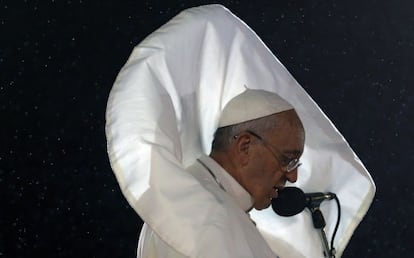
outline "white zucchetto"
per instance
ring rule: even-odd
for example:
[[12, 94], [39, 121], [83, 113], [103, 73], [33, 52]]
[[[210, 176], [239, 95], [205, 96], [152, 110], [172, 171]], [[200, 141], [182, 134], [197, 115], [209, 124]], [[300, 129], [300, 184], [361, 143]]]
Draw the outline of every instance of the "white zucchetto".
[[276, 93], [263, 90], [253, 89], [246, 89], [244, 92], [236, 96], [227, 103], [222, 112], [219, 122], [219, 127], [223, 127], [240, 123], [263, 117], [277, 113], [293, 109], [293, 106], [284, 99], [277, 94]]

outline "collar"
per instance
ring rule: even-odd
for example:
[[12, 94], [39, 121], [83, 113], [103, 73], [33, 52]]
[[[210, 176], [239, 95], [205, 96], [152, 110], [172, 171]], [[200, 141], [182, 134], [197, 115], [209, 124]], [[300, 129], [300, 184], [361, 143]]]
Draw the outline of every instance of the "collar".
[[232, 176], [213, 159], [206, 155], [203, 155], [198, 158], [203, 164], [208, 167], [205, 169], [210, 169], [211, 173], [213, 173], [219, 186], [221, 184], [224, 189], [236, 202], [240, 208], [247, 212], [252, 209], [253, 205], [253, 199], [249, 193], [235, 180]]

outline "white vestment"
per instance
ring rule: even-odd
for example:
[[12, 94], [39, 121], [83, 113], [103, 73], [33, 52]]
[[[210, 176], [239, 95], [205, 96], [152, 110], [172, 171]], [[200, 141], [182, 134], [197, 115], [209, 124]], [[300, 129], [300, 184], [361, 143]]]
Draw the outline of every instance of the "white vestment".
[[[199, 226], [199, 230], [205, 232], [205, 236], [199, 244], [205, 248], [195, 257], [212, 257], [231, 258], [236, 257], [240, 258], [244, 257], [248, 258], [257, 257], [276, 257], [263, 238], [246, 212], [252, 207], [253, 203], [252, 199], [249, 193], [241, 186], [218, 164], [212, 159], [204, 155], [186, 170], [191, 174], [200, 182], [200, 188], [195, 190], [192, 195], [196, 195], [200, 192], [208, 192], [214, 200], [209, 208], [208, 214], [193, 213], [187, 216], [203, 216], [204, 220]], [[137, 253], [139, 258], [180, 258], [185, 256], [166, 243], [146, 224], [145, 224], [141, 232]], [[220, 238], [216, 239], [209, 237], [209, 231], [219, 231]]]
[[[209, 255], [209, 245], [203, 245], [205, 239], [220, 239], [224, 236], [237, 235], [233, 231], [245, 218], [234, 209], [221, 206], [215, 211], [219, 193], [199, 190], [203, 185], [184, 169], [191, 164], [202, 154], [208, 154], [221, 112], [228, 101], [245, 90], [245, 85], [252, 89], [261, 89], [277, 93], [293, 105], [304, 125], [306, 136], [304, 152], [301, 158], [302, 164], [296, 185], [306, 192], [335, 192], [340, 199], [342, 206], [341, 221], [334, 244], [339, 258], [355, 229], [369, 208], [375, 192], [375, 186], [368, 172], [342, 136], [311, 98], [250, 28], [221, 5], [208, 5], [184, 11], [149, 36], [135, 48], [127, 62], [119, 73], [109, 96], [106, 117], [106, 131], [109, 159], [124, 196], [139, 215], [165, 243], [187, 257], [231, 257], [227, 252], [229, 242], [237, 246], [251, 236], [215, 241], [214, 255]], [[262, 211], [251, 210], [250, 214], [269, 246], [281, 257], [291, 257], [292, 252], [307, 257], [322, 257], [322, 246], [317, 232], [313, 227], [308, 210], [290, 218], [278, 217], [270, 208]], [[324, 201], [321, 206], [327, 224], [325, 229], [329, 241], [335, 227], [337, 211], [334, 202]], [[216, 224], [204, 225], [211, 211], [224, 214], [227, 210], [239, 218], [228, 225]], [[252, 233], [252, 238], [257, 239], [256, 229], [252, 225], [238, 229], [237, 233]]]

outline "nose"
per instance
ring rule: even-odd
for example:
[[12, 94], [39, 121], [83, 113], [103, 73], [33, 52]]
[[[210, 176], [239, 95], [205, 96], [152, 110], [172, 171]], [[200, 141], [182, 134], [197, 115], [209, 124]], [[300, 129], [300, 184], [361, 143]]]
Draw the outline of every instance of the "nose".
[[285, 175], [287, 179], [290, 183], [295, 183], [297, 180], [298, 171], [296, 170], [298, 170], [296, 167], [295, 169], [287, 173], [285, 173]]

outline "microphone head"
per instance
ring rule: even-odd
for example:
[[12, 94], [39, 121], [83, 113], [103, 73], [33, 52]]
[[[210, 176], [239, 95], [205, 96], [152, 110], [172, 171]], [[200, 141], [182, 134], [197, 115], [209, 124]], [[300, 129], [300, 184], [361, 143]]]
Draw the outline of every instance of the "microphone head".
[[300, 189], [296, 187], [286, 187], [278, 192], [278, 197], [272, 200], [272, 208], [278, 215], [283, 216], [293, 216], [303, 211], [306, 206], [306, 198], [304, 192]]

